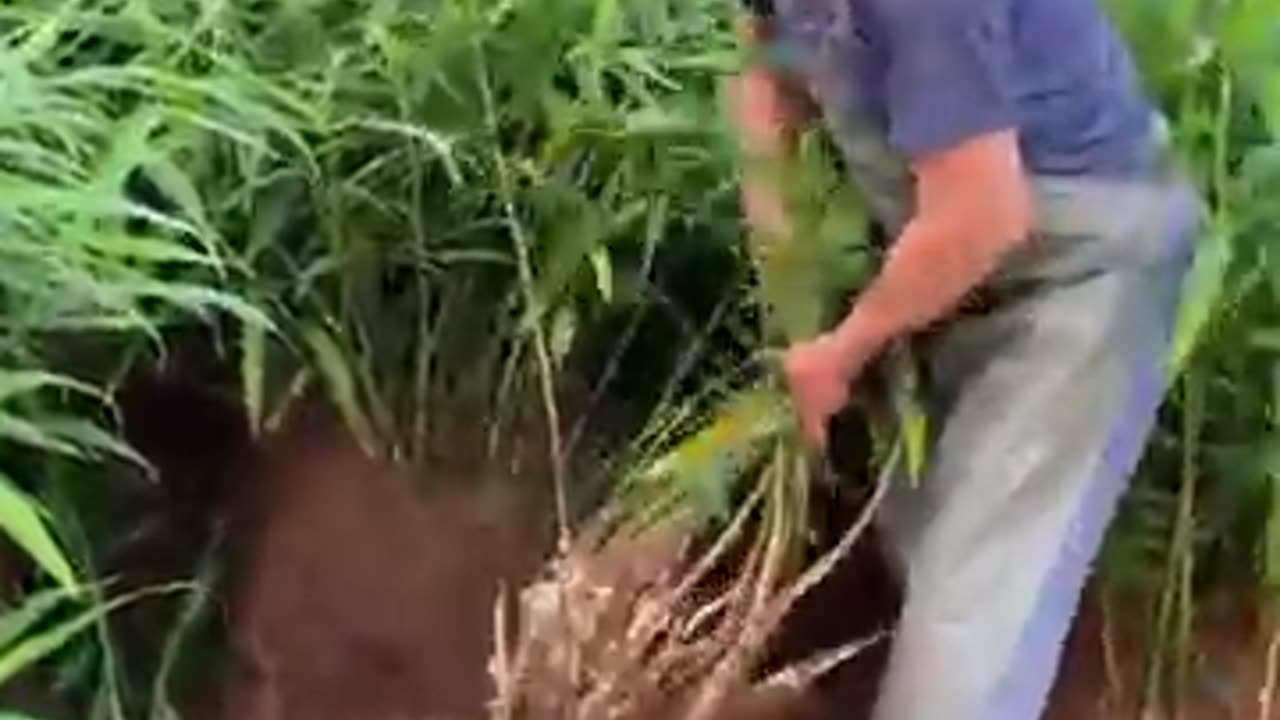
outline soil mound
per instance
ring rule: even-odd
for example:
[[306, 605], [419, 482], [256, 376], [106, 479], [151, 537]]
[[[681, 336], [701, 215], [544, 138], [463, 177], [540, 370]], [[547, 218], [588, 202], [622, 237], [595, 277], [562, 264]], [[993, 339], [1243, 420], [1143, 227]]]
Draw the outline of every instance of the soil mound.
[[[468, 720], [482, 716], [493, 691], [488, 672], [495, 604], [502, 584], [517, 590], [535, 575], [553, 545], [552, 511], [539, 481], [408, 472], [367, 458], [348, 443], [313, 429], [272, 441], [239, 484], [244, 490], [234, 519], [227, 595], [231, 651], [215, 716], [221, 720], [417, 720], [444, 718]], [[779, 641], [772, 661], [778, 665], [880, 630], [891, 621], [897, 600], [871, 543], [865, 543], [800, 606]], [[775, 720], [832, 717], [857, 718], [873, 694], [883, 652], [876, 648], [837, 671], [817, 694], [801, 698], [790, 692], [738, 698], [729, 703], [723, 720]]]
[[[229, 556], [223, 593], [231, 651], [212, 703], [203, 691], [183, 716], [193, 720], [470, 720], [481, 717], [493, 692], [487, 666], [492, 648], [493, 610], [501, 583], [519, 589], [539, 571], [552, 545], [552, 510], [542, 478], [485, 477], [474, 462], [463, 468], [411, 471], [366, 458], [342, 434], [303, 424], [250, 450], [237, 428], [235, 442], [209, 443], [220, 435], [200, 425], [185, 435], [202, 435], [204, 442], [162, 443], [165, 455], [142, 443], [159, 462], [168, 500], [162, 515], [173, 530], [147, 545], [146, 560], [167, 546], [167, 554], [189, 555], [200, 544], [183, 536], [207, 534], [212, 508], [228, 519]], [[884, 629], [894, 621], [900, 595], [870, 534], [792, 610], [768, 660], [773, 668]], [[1133, 718], [1133, 700], [1141, 690], [1142, 639], [1127, 631], [1143, 625], [1137, 604], [1116, 617], [1115, 657], [1107, 659], [1096, 601], [1086, 601], [1069, 646], [1049, 717], [1058, 720]], [[788, 692], [733, 698], [720, 720], [858, 720], [868, 717], [889, 645], [880, 641], [834, 671], [802, 698]], [[1184, 716], [1196, 720], [1256, 716], [1259, 656], [1251, 645], [1252, 629], [1240, 623], [1248, 613], [1230, 609], [1211, 624], [1240, 630], [1222, 635], [1212, 666], [1243, 665], [1240, 670], [1203, 687], [1201, 701]], [[830, 497], [819, 501], [825, 516], [816, 529], [818, 545], [834, 540], [858, 508]], [[175, 577], [170, 558], [140, 575], [132, 564], [120, 565], [127, 575], [153, 580]], [[185, 427], [178, 419], [200, 405], [183, 395], [183, 411], [146, 409], [175, 422], [155, 427]], [[1119, 666], [1122, 677], [1109, 677], [1109, 663]]]
[[346, 444], [305, 438], [290, 440], [269, 451], [247, 498], [229, 586], [232, 655], [225, 683], [221, 715], [224, 720], [404, 720], [475, 717], [491, 693], [487, 673], [494, 604], [500, 583], [521, 584], [537, 569], [550, 536], [542, 495], [513, 481], [414, 477], [370, 460]]
[[[270, 446], [260, 467], [243, 479], [249, 488], [237, 526], [228, 591], [232, 648], [221, 695], [219, 720], [468, 720], [482, 717], [493, 692], [488, 672], [496, 598], [501, 584], [517, 590], [537, 573], [552, 545], [552, 512], [545, 493], [534, 482], [441, 475], [423, 478], [368, 459], [348, 444], [329, 436], [303, 435]], [[768, 665], [777, 667], [892, 626], [900, 594], [870, 534], [793, 610], [773, 648]], [[1088, 596], [1073, 633], [1049, 713], [1051, 720], [1119, 720], [1134, 717], [1134, 702], [1141, 686], [1141, 641], [1126, 636], [1115, 638], [1123, 679], [1109, 677], [1096, 596]], [[859, 720], [868, 718], [889, 645], [880, 641], [834, 671], [803, 697], [788, 691], [732, 698], [719, 720]], [[1195, 720], [1256, 716], [1257, 667], [1250, 667], [1227, 692], [1232, 699], [1203, 697], [1184, 715]], [[842, 529], [849, 519], [838, 500], [818, 531], [818, 542]], [[1258, 657], [1246, 650], [1250, 633], [1242, 630], [1223, 640], [1225, 658]], [[1113, 622], [1130, 630], [1142, 624], [1130, 611]]]

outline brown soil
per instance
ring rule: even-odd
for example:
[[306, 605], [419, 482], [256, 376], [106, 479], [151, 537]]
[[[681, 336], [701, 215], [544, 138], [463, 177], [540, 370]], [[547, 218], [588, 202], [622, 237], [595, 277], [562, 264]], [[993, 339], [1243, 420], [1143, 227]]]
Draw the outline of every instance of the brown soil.
[[[226, 680], [221, 720], [415, 720], [478, 717], [491, 693], [486, 668], [497, 583], [517, 584], [531, 575], [548, 545], [547, 508], [541, 495], [503, 481], [436, 482], [425, 496], [414, 490], [419, 480], [380, 466], [339, 445], [298, 438], [278, 445], [256, 477], [261, 486], [232, 595], [235, 658]], [[833, 576], [799, 606], [778, 644], [776, 662], [871, 633], [892, 623], [898, 596], [872, 542], [864, 542]], [[1123, 677], [1117, 689], [1107, 675], [1102, 655], [1099, 604], [1091, 599], [1085, 604], [1067, 652], [1049, 720], [1117, 720], [1136, 717], [1131, 707], [1140, 685], [1137, 633], [1116, 632]], [[831, 675], [803, 700], [785, 695], [744, 699], [733, 705], [726, 720], [855, 719], [867, 717], [888, 646], [881, 643]], [[1206, 668], [1233, 665], [1232, 709], [1207, 696], [1194, 698], [1183, 719], [1256, 718], [1254, 657], [1239, 644], [1253, 634], [1236, 622], [1237, 632], [1205, 637]], [[1141, 616], [1130, 611], [1120, 630], [1136, 627]]]
[[[1105, 612], [1100, 592], [1095, 588], [1087, 593], [1069, 642], [1047, 720], [1129, 720], [1140, 717], [1138, 707], [1145, 690], [1146, 652], [1151, 646], [1147, 631], [1152, 614], [1150, 599], [1139, 597], [1110, 597]], [[1145, 720], [1280, 720], [1280, 706], [1264, 712], [1260, 701], [1265, 687], [1266, 648], [1257, 619], [1256, 605], [1244, 591], [1224, 592], [1219, 597], [1200, 600], [1192, 640], [1193, 651], [1182, 688], [1182, 707], [1176, 712], [1140, 716]]]
[[269, 454], [252, 500], [230, 593], [233, 656], [224, 694], [224, 720], [415, 720], [432, 717], [473, 717], [490, 692], [486, 670], [494, 605], [500, 581], [517, 588], [536, 570], [549, 537], [541, 496], [513, 482], [469, 478], [463, 483], [439, 476], [423, 480], [373, 463], [351, 449], [306, 438], [285, 442]]
[[[211, 404], [170, 392], [136, 400], [125, 414], [134, 418], [134, 437], [162, 467], [169, 498], [159, 505], [166, 526], [137, 558], [119, 569], [146, 568], [137, 584], [178, 577], [213, 530], [209, 506], [230, 507], [231, 561], [226, 591], [232, 650], [215, 703], [201, 703], [183, 716], [191, 720], [415, 720], [477, 718], [491, 694], [487, 671], [494, 602], [500, 582], [516, 588], [535, 571], [549, 546], [551, 514], [542, 483], [487, 476], [475, 465], [408, 474], [367, 459], [332, 433], [302, 424], [252, 450], [226, 407], [216, 428], [201, 420]], [[1113, 602], [1112, 637], [1118, 674], [1106, 672], [1100, 605], [1092, 594], [1084, 605], [1067, 650], [1049, 720], [1128, 720], [1141, 689], [1142, 635], [1149, 613], [1143, 602]], [[899, 595], [869, 538], [797, 607], [779, 640], [773, 661], [779, 663], [891, 626]], [[1205, 608], [1195, 644], [1202, 656], [1194, 669], [1190, 706], [1179, 720], [1258, 719], [1256, 698], [1262, 664], [1251, 613], [1228, 604]], [[856, 720], [867, 717], [888, 647], [882, 642], [836, 671], [803, 699], [785, 695], [741, 698], [723, 720]], [[830, 538], [848, 518], [837, 511], [823, 529]], [[138, 624], [138, 635], [163, 625], [149, 620]]]

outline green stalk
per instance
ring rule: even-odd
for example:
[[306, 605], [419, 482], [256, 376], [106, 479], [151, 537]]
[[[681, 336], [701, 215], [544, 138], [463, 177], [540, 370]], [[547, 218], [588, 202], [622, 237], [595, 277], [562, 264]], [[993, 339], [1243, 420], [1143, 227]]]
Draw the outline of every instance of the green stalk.
[[[1176, 521], [1169, 540], [1167, 560], [1157, 611], [1152, 644], [1147, 660], [1146, 679], [1141, 709], [1144, 713], [1162, 711], [1171, 691], [1175, 709], [1183, 685], [1185, 668], [1180, 656], [1185, 651], [1190, 625], [1190, 576], [1194, 570], [1192, 541], [1195, 523], [1196, 463], [1199, 436], [1203, 425], [1203, 385], [1201, 376], [1193, 370], [1183, 380], [1184, 412], [1182, 431], [1182, 457]], [[1166, 688], [1169, 673], [1171, 640], [1176, 657], [1172, 688]]]
[[542, 323], [543, 307], [537, 295], [529, 239], [518, 214], [513, 186], [500, 145], [500, 131], [495, 102], [483, 50], [477, 41], [472, 44], [476, 60], [476, 71], [484, 112], [486, 125], [492, 144], [492, 156], [498, 181], [498, 190], [511, 240], [516, 254], [520, 288], [527, 310], [533, 318], [531, 337], [537, 366], [544, 413], [548, 426], [548, 451], [552, 465], [555, 501], [560, 549], [567, 552], [570, 536], [567, 491], [567, 465], [563, 451], [558, 404], [556, 399], [554, 369], [548, 342]]
[[1180, 494], [1177, 526], [1175, 531], [1179, 578], [1177, 585], [1178, 599], [1178, 620], [1175, 651], [1174, 701], [1175, 717], [1180, 717], [1182, 700], [1189, 681], [1194, 602], [1193, 584], [1195, 569], [1195, 549], [1196, 513], [1195, 506], [1199, 475], [1198, 460], [1200, 440], [1205, 420], [1205, 384], [1203, 373], [1195, 373], [1187, 378], [1186, 388], [1187, 421], [1184, 427]]
[[[427, 239], [422, 217], [423, 193], [423, 160], [419, 139], [409, 136], [406, 140], [409, 161], [410, 185], [408, 214], [413, 245], [414, 268], [418, 299], [417, 351], [414, 355], [412, 406], [409, 411], [413, 419], [410, 427], [409, 456], [415, 462], [424, 461], [429, 430], [430, 385], [436, 337], [433, 331], [430, 314], [432, 299], [432, 291], [424, 268], [428, 254]], [[398, 91], [401, 121], [407, 124], [412, 123], [408, 89], [401, 87]]]
[[[61, 535], [74, 551], [77, 562], [82, 568], [82, 577], [99, 578], [88, 536], [82, 523], [71, 494], [66, 485], [68, 481], [57, 462], [50, 459], [45, 465], [44, 477], [49, 479], [48, 500]], [[121, 676], [120, 659], [106, 613], [100, 613], [92, 623], [96, 644], [101, 655], [99, 670], [101, 674], [97, 692], [100, 713], [105, 713], [110, 720], [126, 720], [124, 693], [125, 689]], [[94, 607], [101, 608], [109, 605], [102, 585], [94, 581], [86, 586], [90, 594], [89, 603]]]
[[180, 720], [170, 696], [172, 679], [182, 654], [199, 622], [209, 610], [221, 572], [218, 556], [223, 549], [223, 529], [219, 527], [217, 535], [204, 550], [189, 592], [181, 605], [177, 618], [165, 636], [160, 662], [152, 680], [149, 720]]
[[[1184, 405], [1180, 482], [1177, 515], [1169, 546], [1169, 553], [1158, 607], [1153, 646], [1148, 656], [1146, 684], [1142, 707], [1147, 710], [1160, 708], [1165, 694], [1164, 682], [1170, 661], [1169, 652], [1170, 633], [1174, 633], [1173, 681], [1172, 696], [1176, 714], [1188, 678], [1193, 608], [1195, 501], [1197, 488], [1199, 445], [1205, 422], [1205, 371], [1189, 367], [1183, 379]], [[1225, 223], [1230, 189], [1230, 124], [1233, 108], [1233, 82], [1226, 68], [1219, 66], [1220, 73], [1208, 181], [1213, 202], [1215, 226]], [[1230, 236], [1222, 235], [1215, 242], [1230, 242]], [[1185, 109], [1189, 104], [1190, 90], [1183, 97]]]

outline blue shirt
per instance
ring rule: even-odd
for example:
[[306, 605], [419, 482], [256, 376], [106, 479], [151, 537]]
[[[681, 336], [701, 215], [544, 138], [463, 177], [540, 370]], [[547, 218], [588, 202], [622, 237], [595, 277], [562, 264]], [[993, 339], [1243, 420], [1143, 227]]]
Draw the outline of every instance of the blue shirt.
[[879, 129], [893, 150], [908, 158], [941, 149], [985, 132], [1017, 128], [1025, 165], [1034, 173], [1052, 175], [1122, 175], [1140, 171], [1150, 163], [1154, 114], [1123, 42], [1094, 0], [775, 0], [781, 52], [808, 78], [820, 104], [830, 113]]

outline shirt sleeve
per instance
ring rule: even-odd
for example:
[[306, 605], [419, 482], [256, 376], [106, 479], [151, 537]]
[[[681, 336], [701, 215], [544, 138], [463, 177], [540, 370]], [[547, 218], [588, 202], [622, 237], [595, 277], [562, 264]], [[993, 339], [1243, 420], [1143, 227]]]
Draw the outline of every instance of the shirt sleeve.
[[1012, 50], [1007, 3], [996, 0], [874, 0], [887, 41], [888, 61], [885, 89], [890, 144], [911, 158], [950, 147], [982, 134], [1016, 127], [1017, 119], [1011, 95], [1009, 74]]

